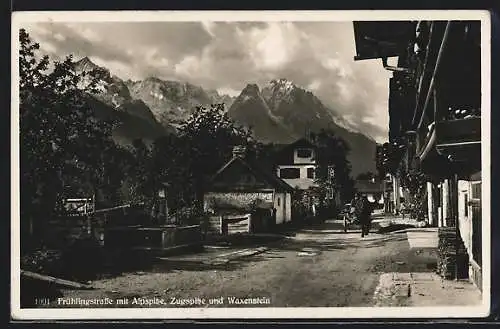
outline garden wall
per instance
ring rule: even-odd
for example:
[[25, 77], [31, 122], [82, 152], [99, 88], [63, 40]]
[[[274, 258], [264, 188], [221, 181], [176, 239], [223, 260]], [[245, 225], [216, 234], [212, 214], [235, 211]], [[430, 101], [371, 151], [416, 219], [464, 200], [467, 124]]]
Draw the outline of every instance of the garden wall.
[[176, 246], [189, 245], [198, 245], [202, 243], [202, 234], [200, 225], [179, 226], [167, 225], [169, 226], [149, 227], [132, 227], [110, 228], [105, 231], [105, 246], [112, 248], [139, 248], [164, 249]]

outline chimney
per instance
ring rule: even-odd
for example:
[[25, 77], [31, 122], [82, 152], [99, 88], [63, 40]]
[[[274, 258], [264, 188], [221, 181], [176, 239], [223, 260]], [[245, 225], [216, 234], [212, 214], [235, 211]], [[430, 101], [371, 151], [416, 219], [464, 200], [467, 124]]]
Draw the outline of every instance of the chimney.
[[245, 158], [246, 152], [247, 151], [245, 146], [239, 145], [233, 147], [233, 157]]

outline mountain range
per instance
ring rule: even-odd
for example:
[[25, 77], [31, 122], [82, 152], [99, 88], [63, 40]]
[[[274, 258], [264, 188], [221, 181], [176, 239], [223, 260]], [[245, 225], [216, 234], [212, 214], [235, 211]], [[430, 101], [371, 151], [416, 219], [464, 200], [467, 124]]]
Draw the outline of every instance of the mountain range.
[[98, 69], [106, 73], [109, 82], [103, 84], [101, 93], [93, 96], [92, 102], [98, 116], [110, 118], [118, 123], [112, 135], [118, 143], [127, 144], [137, 138], [151, 141], [165, 134], [174, 133], [181, 122], [190, 116], [196, 106], [224, 103], [229, 116], [234, 122], [247, 127], [251, 127], [255, 138], [263, 142], [290, 143], [312, 132], [322, 129], [330, 129], [349, 144], [351, 151], [347, 158], [351, 161], [353, 175], [368, 171], [376, 172], [374, 158], [376, 143], [373, 139], [355, 130], [337, 113], [323, 104], [314, 94], [285, 79], [272, 80], [261, 88], [255, 84], [248, 84], [237, 97], [223, 95], [215, 90], [210, 90], [185, 82], [165, 80], [154, 77], [149, 77], [141, 81], [123, 80], [111, 74], [109, 70], [92, 62], [87, 56], [76, 62], [75, 70], [80, 73]]

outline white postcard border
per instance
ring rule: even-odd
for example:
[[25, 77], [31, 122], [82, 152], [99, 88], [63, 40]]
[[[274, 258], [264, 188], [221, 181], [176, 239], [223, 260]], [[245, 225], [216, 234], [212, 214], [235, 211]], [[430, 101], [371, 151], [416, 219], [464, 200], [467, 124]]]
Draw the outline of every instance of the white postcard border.
[[[490, 12], [483, 10], [354, 10], [352, 11], [106, 11], [70, 12], [66, 11], [52, 12], [13, 12], [12, 17], [12, 52], [11, 65], [12, 71], [11, 112], [11, 317], [16, 320], [85, 320], [108, 319], [299, 319], [314, 318], [318, 319], [351, 318], [462, 318], [483, 317], [489, 315], [490, 308], [491, 276], [491, 257], [490, 224], [491, 218], [490, 175], [490, 117], [491, 105], [490, 101], [491, 89], [491, 39]], [[39, 22], [93, 22], [200, 21], [324, 21], [333, 22], [401, 20], [418, 20], [481, 20], [482, 57], [481, 62], [482, 100], [482, 121], [481, 125], [482, 139], [482, 232], [483, 246], [482, 250], [483, 270], [482, 304], [478, 306], [420, 307], [336, 307], [242, 308], [140, 308], [34, 309], [20, 309], [20, 280], [19, 159], [19, 66], [17, 52], [19, 45], [18, 31], [24, 24]]]

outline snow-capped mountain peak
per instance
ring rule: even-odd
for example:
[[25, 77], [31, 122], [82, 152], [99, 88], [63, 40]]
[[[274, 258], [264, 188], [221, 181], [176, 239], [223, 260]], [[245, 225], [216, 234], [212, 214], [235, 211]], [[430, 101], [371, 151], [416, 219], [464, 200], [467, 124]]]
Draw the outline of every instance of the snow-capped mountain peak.
[[105, 71], [109, 71], [108, 70], [104, 68], [99, 66], [93, 62], [91, 61], [89, 57], [85, 56], [75, 63], [75, 70], [78, 72], [89, 72], [97, 69]]
[[275, 79], [271, 80], [268, 84], [268, 86], [270, 86], [273, 88], [278, 88], [283, 91], [285, 92], [289, 92], [296, 88], [296, 85], [291, 81], [284, 78], [279, 78], [281, 79]]
[[229, 115], [233, 120], [242, 125], [253, 127], [253, 132], [256, 139], [266, 142], [289, 143], [304, 136], [305, 132], [312, 132], [324, 129], [333, 130], [335, 134], [347, 141], [352, 150], [349, 157], [355, 173], [374, 170], [374, 163], [359, 160], [374, 152], [375, 142], [370, 138], [353, 130], [344, 118], [339, 115], [336, 111], [323, 104], [312, 92], [298, 86], [288, 79], [277, 79], [266, 83], [261, 89], [255, 84], [248, 84], [242, 91], [229, 110]]

